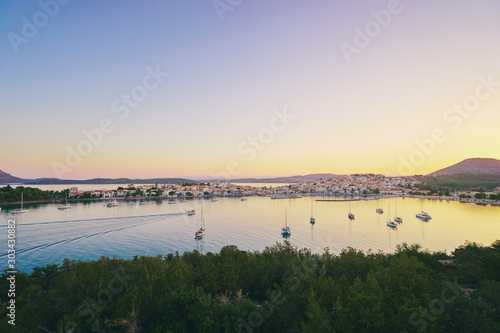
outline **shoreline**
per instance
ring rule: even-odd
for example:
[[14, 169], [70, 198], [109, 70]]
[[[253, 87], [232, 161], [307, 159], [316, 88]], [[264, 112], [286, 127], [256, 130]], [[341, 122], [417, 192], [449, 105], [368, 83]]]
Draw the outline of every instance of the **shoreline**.
[[[476, 199], [472, 198], [468, 199], [462, 199], [455, 197], [436, 196], [428, 197], [430, 196], [407, 195], [399, 195], [395, 196], [373, 196], [362, 198], [329, 199], [328, 198], [318, 199], [314, 201], [323, 202], [339, 202], [362, 201], [367, 201], [383, 199], [398, 198], [411, 198], [433, 200], [456, 201], [462, 203], [473, 203], [479, 205], [483, 205], [500, 206], [500, 200], [480, 199]], [[263, 195], [229, 195], [227, 196], [196, 196], [179, 198], [167, 197], [120, 197], [104, 198], [68, 199], [68, 203], [89, 202], [97, 201], [124, 200], [128, 201], [149, 200], [183, 200], [221, 198], [230, 197], [232, 198], [261, 196]], [[47, 200], [24, 201], [23, 204], [46, 203], [64, 203], [66, 199], [45, 199]], [[16, 205], [21, 204], [21, 200], [14, 202], [0, 202], [0, 206]]]
[[434, 196], [405, 195], [398, 195], [396, 196], [375, 196], [363, 198], [339, 199], [317, 199], [314, 201], [323, 202], [339, 202], [362, 201], [367, 201], [383, 199], [398, 198], [407, 198], [422, 199], [431, 200], [450, 201], [454, 201], [462, 203], [473, 203], [479, 205], [483, 205], [500, 206], [500, 200], [482, 199], [477, 199], [473, 198], [467, 199], [461, 199], [456, 197]]
[[[101, 198], [88, 198], [68, 199], [68, 203], [82, 202], [101, 201], [128, 200], [132, 201], [143, 200], [173, 200], [182, 199], [187, 200], [203, 198], [207, 199], [214, 198], [222, 198], [219, 196], [203, 196], [199, 197], [197, 196], [180, 198], [160, 197], [142, 197], [136, 196], [138, 197], [129, 197], [127, 198], [123, 197]], [[40, 203], [64, 203], [66, 199], [51, 199], [28, 201], [24, 201], [23, 204]], [[15, 202], [0, 202], [0, 206], [5, 206], [12, 205], [21, 204], [21, 201], [17, 201]], [[242, 197], [244, 196], [238, 195], [239, 196], [223, 196], [226, 197]]]

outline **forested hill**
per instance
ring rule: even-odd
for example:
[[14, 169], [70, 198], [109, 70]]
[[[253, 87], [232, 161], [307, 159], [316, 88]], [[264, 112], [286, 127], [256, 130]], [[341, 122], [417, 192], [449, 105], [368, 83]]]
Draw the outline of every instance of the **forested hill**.
[[[261, 252], [243, 252], [232, 246], [226, 246], [218, 253], [201, 254], [197, 251], [153, 257], [136, 257], [130, 260], [102, 258], [96, 261], [65, 261], [60, 265], [50, 265], [34, 269], [30, 275], [19, 273], [16, 278], [16, 326], [9, 326], [6, 306], [9, 283], [5, 272], [0, 280], [0, 297], [3, 305], [0, 309], [0, 331], [5, 332], [321, 332], [500, 332], [500, 240], [488, 247], [475, 244], [467, 244], [455, 250], [452, 258], [444, 253], [431, 253], [416, 246], [399, 245], [395, 254], [369, 253], [348, 249], [336, 256], [327, 252], [320, 255], [313, 254], [308, 250], [298, 250], [287, 242], [270, 247]], [[437, 260], [448, 259], [447, 266]]]
[[471, 158], [462, 161], [453, 165], [436, 171], [427, 176], [434, 176], [453, 175], [469, 173], [470, 174], [489, 174], [500, 175], [500, 160], [491, 158]]

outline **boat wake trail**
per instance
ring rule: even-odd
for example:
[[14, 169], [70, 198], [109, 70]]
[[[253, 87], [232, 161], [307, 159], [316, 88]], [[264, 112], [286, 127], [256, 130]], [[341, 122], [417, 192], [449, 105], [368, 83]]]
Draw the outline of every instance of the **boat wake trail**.
[[[110, 220], [122, 220], [136, 218], [160, 217], [161, 217], [185, 215], [185, 213], [171, 213], [169, 214], [160, 214], [146, 215], [132, 216], [116, 217], [102, 218], [90, 219], [74, 220], [60, 221], [40, 222], [34, 223], [18, 224], [21, 226], [36, 226], [40, 225], [68, 223], [87, 222], [101, 221]], [[7, 227], [7, 225], [1, 225], [0, 227]]]
[[[16, 251], [17, 254], [26, 253], [31, 251], [44, 249], [58, 245], [66, 244], [94, 237], [101, 236], [112, 233], [116, 233], [121, 231], [144, 226], [160, 222], [165, 221], [165, 217], [171, 216], [182, 215], [184, 214], [159, 214], [157, 215], [134, 216], [128, 217], [108, 218], [85, 220], [62, 221], [52, 222], [33, 223], [32, 225], [62, 223], [85, 222], [96, 222], [104, 220], [115, 220], [118, 222], [131, 218], [137, 218], [158, 217], [155, 219], [145, 221], [141, 223], [137, 223], [130, 225], [123, 225], [123, 223], [116, 225], [110, 229], [104, 230], [90, 234], [80, 235], [76, 237], [38, 244], [27, 248], [21, 248]], [[9, 253], [2, 253], [0, 258], [6, 257]]]

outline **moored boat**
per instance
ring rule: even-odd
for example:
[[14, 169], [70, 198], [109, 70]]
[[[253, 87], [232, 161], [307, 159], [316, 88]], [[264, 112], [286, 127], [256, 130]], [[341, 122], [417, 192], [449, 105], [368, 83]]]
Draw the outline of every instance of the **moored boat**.
[[283, 238], [287, 238], [291, 236], [291, 229], [288, 225], [287, 227], [287, 209], [285, 206], [285, 226], [281, 229], [281, 233], [283, 237]]
[[[201, 209], [201, 219], [200, 228], [196, 231], [195, 235], [195, 239], [201, 239], [205, 234], [205, 224], [203, 210], [203, 206]], [[197, 226], [198, 228], [198, 225]]]
[[398, 216], [397, 211], [397, 203], [396, 201], [395, 217], [394, 221], [398, 223], [402, 223], [403, 221], [403, 219], [402, 218]]
[[71, 207], [72, 206], [68, 205], [67, 200], [68, 198], [66, 193], [66, 200], [65, 205], [61, 205], [57, 208], [60, 210], [72, 209], [71, 208]]
[[348, 217], [350, 220], [354, 220], [355, 219], [355, 215], [351, 213], [351, 204], [349, 201], [349, 210]]
[[29, 212], [29, 210], [25, 209], [23, 209], [23, 193], [21, 193], [21, 208], [19, 209], [14, 210], [10, 213], [13, 214], [21, 214]]
[[394, 229], [395, 228], [397, 228], [397, 224], [393, 221], [391, 221], [390, 214], [390, 203], [388, 207], [387, 222], [387, 226]]
[[313, 201], [311, 201], [311, 215], [310, 222], [311, 224], [315, 224], [315, 218], [313, 216]]

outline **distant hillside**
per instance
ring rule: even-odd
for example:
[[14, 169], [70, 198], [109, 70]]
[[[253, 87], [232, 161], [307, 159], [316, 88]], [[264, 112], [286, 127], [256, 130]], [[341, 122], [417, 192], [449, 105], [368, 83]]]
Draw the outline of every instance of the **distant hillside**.
[[428, 176], [433, 176], [454, 175], [466, 173], [477, 174], [491, 174], [500, 175], [500, 160], [495, 159], [491, 158], [470, 158], [453, 165], [437, 171], [427, 175]]
[[[324, 173], [322, 174], [317, 174], [301, 175], [285, 177], [263, 178], [248, 178], [232, 179], [231, 182], [234, 183], [298, 183], [306, 181], [316, 180], [323, 179], [328, 179], [337, 177], [339, 175], [328, 173]], [[211, 180], [205, 180], [205, 182], [218, 181], [216, 178]]]
[[116, 179], [106, 178], [97, 178], [85, 180], [70, 180], [54, 178], [41, 178], [39, 179], [31, 180], [25, 183], [27, 185], [34, 185], [57, 184], [61, 185], [72, 184], [127, 184], [131, 183], [136, 184], [154, 184], [157, 182], [160, 184], [172, 184], [193, 183], [197, 183], [196, 181], [188, 179], [178, 178], [162, 178], [142, 179], [138, 179], [120, 178]]
[[54, 184], [59, 185], [82, 184], [127, 184], [131, 183], [138, 184], [153, 184], [157, 182], [160, 184], [171, 184], [194, 183], [198, 183], [197, 181], [189, 179], [179, 178], [161, 178], [141, 179], [119, 178], [115, 179], [109, 178], [96, 178], [85, 180], [77, 180], [53, 178], [24, 179], [13, 176], [1, 170], [0, 171], [0, 185], [14, 184], [33, 185], [52, 185]]
[[425, 183], [429, 188], [451, 188], [459, 190], [474, 189], [484, 189], [490, 191], [500, 186], [500, 174], [486, 173], [474, 173], [466, 172], [468, 173], [453, 174], [449, 174], [438, 176], [417, 176], [415, 179]]
[[28, 180], [20, 178], [13, 176], [12, 175], [1, 170], [0, 171], [0, 184], [10, 184], [23, 183], [27, 181], [29, 181]]

